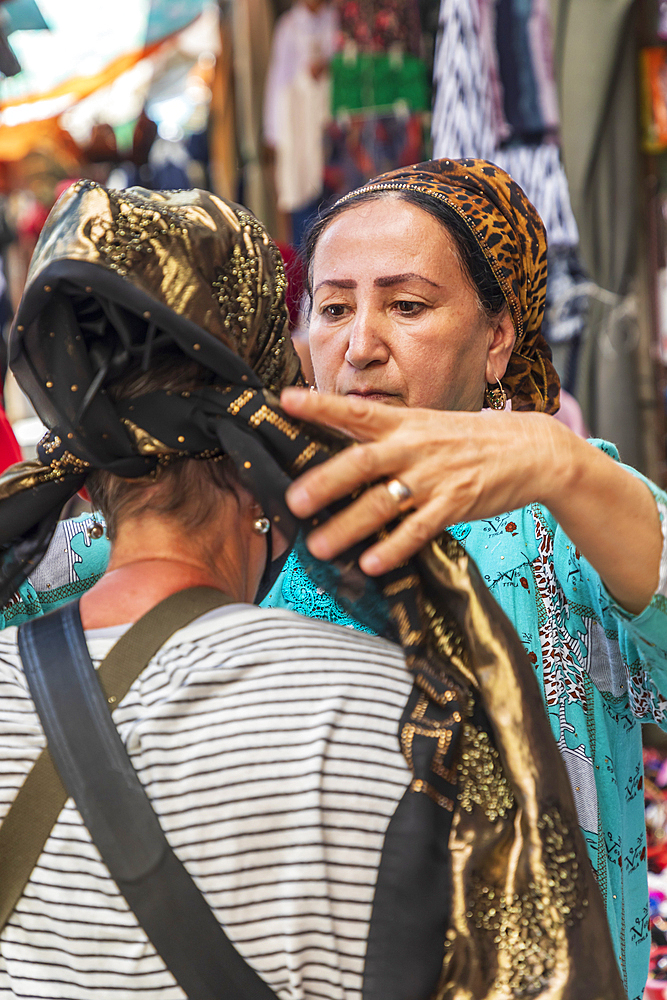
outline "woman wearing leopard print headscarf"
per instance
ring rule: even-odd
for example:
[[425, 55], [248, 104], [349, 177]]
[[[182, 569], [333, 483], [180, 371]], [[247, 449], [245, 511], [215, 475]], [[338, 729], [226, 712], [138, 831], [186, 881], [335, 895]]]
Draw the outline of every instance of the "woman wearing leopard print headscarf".
[[[333, 424], [362, 442], [299, 480], [287, 494], [294, 513], [305, 516], [368, 483], [375, 484], [344, 511], [311, 534], [308, 547], [320, 558], [330, 558], [389, 524], [387, 535], [364, 551], [359, 564], [371, 575], [401, 563], [447, 526], [476, 561], [487, 584], [516, 627], [541, 682], [552, 730], [570, 775], [580, 823], [601, 888], [629, 998], [642, 997], [649, 947], [643, 797], [636, 792], [642, 774], [640, 720], [664, 721], [667, 708], [667, 496], [653, 484], [620, 465], [613, 445], [586, 443], [550, 417], [558, 408], [559, 382], [541, 331], [546, 285], [546, 242], [543, 224], [521, 189], [505, 172], [484, 161], [439, 160], [384, 175], [338, 202], [316, 225], [307, 244], [308, 281], [312, 300], [310, 343], [318, 394], [295, 390], [283, 394], [283, 405], [292, 415]], [[282, 588], [281, 604], [298, 610], [306, 602], [292, 576]]]

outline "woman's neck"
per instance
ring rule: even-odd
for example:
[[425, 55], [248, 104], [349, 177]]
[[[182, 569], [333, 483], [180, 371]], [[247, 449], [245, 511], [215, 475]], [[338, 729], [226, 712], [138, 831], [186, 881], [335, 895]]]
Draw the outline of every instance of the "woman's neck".
[[186, 537], [180, 527], [163, 519], [143, 516], [140, 520], [127, 522], [119, 527], [118, 536], [112, 544], [109, 567], [97, 584], [81, 597], [80, 608], [84, 628], [99, 628], [134, 622], [163, 599], [183, 589], [195, 586], [208, 586], [222, 591], [236, 602], [251, 602], [254, 598], [263, 566], [264, 552], [241, 526], [213, 524], [203, 533]]

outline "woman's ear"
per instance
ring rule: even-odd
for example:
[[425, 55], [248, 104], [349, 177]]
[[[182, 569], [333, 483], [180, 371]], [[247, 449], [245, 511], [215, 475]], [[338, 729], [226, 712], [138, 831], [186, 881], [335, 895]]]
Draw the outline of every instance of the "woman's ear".
[[493, 333], [487, 356], [486, 373], [486, 381], [490, 384], [495, 384], [497, 379], [501, 379], [505, 373], [516, 339], [516, 332], [508, 309], [506, 308], [497, 319], [493, 321], [492, 327]]
[[88, 503], [92, 503], [90, 496], [85, 486], [84, 486], [78, 491], [77, 495], [83, 500]]

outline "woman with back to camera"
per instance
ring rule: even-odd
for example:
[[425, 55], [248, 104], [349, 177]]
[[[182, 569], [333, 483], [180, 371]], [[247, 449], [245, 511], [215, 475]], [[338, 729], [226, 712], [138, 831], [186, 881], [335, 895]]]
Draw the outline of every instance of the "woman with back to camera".
[[[309, 539], [315, 554], [327, 558], [407, 511], [407, 516], [375, 548], [380, 564], [363, 555], [360, 565], [372, 575], [400, 562], [448, 525], [477, 563], [491, 591], [513, 621], [541, 683], [553, 733], [571, 778], [580, 823], [605, 904], [630, 1000], [642, 996], [649, 943], [641, 775], [640, 718], [663, 720], [667, 637], [662, 524], [666, 502], [665, 493], [544, 416], [557, 408], [558, 382], [541, 331], [546, 273], [544, 228], [522, 191], [501, 170], [481, 161], [442, 161], [390, 174], [345, 198], [317, 226], [309, 244], [309, 275], [314, 296], [310, 341], [319, 394], [284, 394], [288, 412], [341, 427], [364, 443], [312, 472], [288, 494], [296, 514], [303, 515], [369, 481], [377, 484]], [[293, 552], [268, 602], [334, 621], [352, 622], [355, 608], [341, 607], [310, 580]], [[87, 538], [84, 525], [61, 528], [61, 548], [77, 552], [73, 577], [65, 577], [47, 557], [41, 571], [56, 601], [66, 595], [57, 585], [82, 587], [106, 562], [106, 541]], [[42, 583], [9, 608], [14, 620], [50, 604]], [[502, 407], [506, 390], [517, 413], [480, 411], [486, 399]], [[77, 533], [69, 549], [66, 532]]]

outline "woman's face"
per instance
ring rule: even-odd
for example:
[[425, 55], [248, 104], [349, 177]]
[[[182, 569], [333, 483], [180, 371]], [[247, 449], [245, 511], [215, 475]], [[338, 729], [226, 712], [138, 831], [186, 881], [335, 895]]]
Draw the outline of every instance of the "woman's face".
[[310, 346], [317, 387], [320, 392], [361, 396], [392, 405], [454, 410], [479, 410], [482, 406], [486, 384], [503, 376], [515, 335], [508, 315], [493, 323], [483, 315], [472, 287], [464, 275], [451, 238], [437, 220], [417, 206], [392, 196], [354, 206], [337, 216], [320, 237], [313, 259], [312, 284], [314, 292], [310, 331]]

